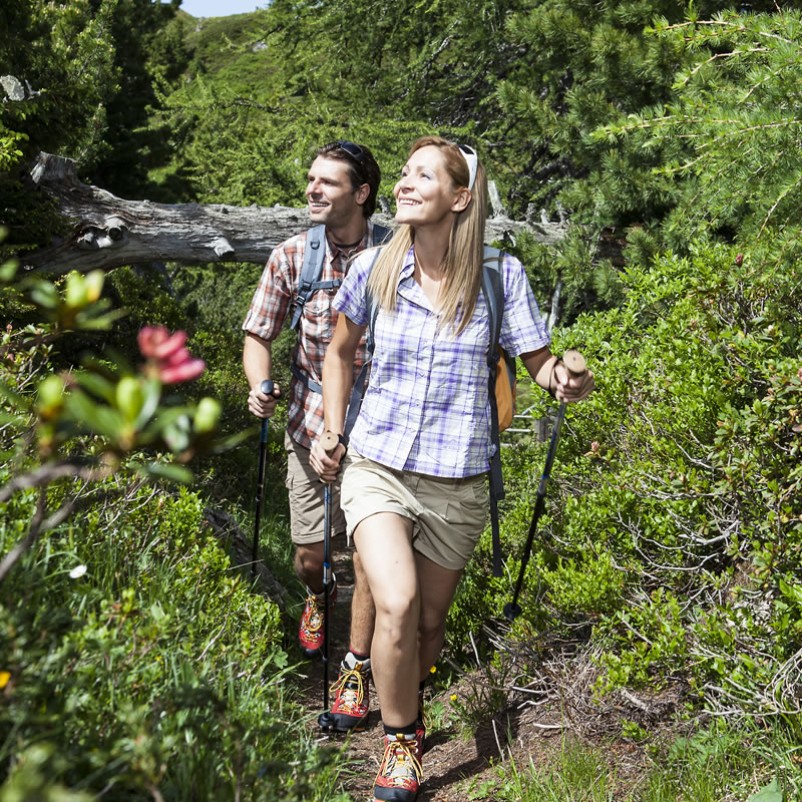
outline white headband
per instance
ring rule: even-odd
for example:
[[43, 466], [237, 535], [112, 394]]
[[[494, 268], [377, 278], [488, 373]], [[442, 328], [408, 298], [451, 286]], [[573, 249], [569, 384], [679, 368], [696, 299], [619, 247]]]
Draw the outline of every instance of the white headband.
[[471, 190], [474, 184], [476, 176], [478, 161], [478, 157], [475, 150], [469, 146], [461, 144], [459, 144], [458, 147], [467, 164], [469, 171], [468, 189]]

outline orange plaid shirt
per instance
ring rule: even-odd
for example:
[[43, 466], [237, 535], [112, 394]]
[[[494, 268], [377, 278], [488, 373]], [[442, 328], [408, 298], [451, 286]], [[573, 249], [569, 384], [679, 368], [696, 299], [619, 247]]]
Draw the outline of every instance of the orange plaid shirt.
[[[242, 327], [244, 331], [271, 343], [291, 316], [299, 284], [306, 242], [306, 231], [283, 242], [273, 250], [264, 270]], [[325, 351], [332, 338], [338, 315], [331, 304], [338, 290], [317, 290], [306, 303], [300, 320], [298, 338], [292, 352], [292, 363], [314, 382], [320, 383]], [[293, 376], [291, 381], [288, 412], [288, 434], [301, 446], [308, 448], [322, 435], [324, 427], [322, 395], [307, 388], [304, 383]], [[360, 244], [347, 255], [326, 239], [326, 253], [321, 281], [342, 279], [345, 275], [350, 257], [374, 244], [373, 224], [369, 221], [367, 233]], [[365, 358], [364, 337], [357, 351], [354, 367], [354, 379]]]

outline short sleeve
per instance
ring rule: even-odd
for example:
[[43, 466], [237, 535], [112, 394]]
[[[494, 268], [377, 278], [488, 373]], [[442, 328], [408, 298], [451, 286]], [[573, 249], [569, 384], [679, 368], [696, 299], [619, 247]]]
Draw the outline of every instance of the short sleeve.
[[241, 329], [266, 341], [272, 341], [278, 336], [286, 319], [293, 301], [293, 283], [294, 267], [291, 259], [296, 255], [298, 246], [294, 239], [274, 249], [263, 271], [253, 296], [245, 319]]
[[540, 313], [539, 308], [524, 268], [518, 259], [508, 254], [504, 254], [502, 270], [504, 287], [504, 315], [501, 328], [500, 343], [507, 352], [514, 356], [540, 349], [550, 344], [550, 337]]

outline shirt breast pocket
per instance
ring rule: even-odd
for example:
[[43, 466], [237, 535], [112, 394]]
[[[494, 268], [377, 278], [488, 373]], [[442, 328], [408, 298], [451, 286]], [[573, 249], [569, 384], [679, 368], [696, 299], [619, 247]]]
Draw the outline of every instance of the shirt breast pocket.
[[332, 307], [332, 303], [336, 294], [336, 290], [318, 290], [305, 302], [303, 315], [304, 329], [304, 335], [307, 339], [329, 342], [333, 334], [333, 321], [336, 314]]

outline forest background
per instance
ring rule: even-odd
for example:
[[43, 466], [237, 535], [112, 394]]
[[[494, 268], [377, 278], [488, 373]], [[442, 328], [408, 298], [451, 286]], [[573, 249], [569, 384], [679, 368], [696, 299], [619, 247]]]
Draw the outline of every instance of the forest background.
[[[299, 698], [292, 630], [300, 599], [291, 571], [281, 460], [281, 413], [272, 423], [261, 557], [280, 586], [271, 588], [235, 567], [224, 539], [252, 531], [258, 433], [246, 411], [239, 325], [262, 266], [245, 264], [140, 265], [49, 279], [17, 269], [24, 255], [70, 230], [25, 176], [39, 150], [74, 158], [81, 178], [123, 197], [161, 201], [301, 206], [306, 166], [317, 145], [342, 137], [370, 144], [383, 168], [382, 195], [387, 199], [412, 139], [435, 132], [476, 146], [511, 218], [565, 221], [565, 237], [548, 248], [525, 234], [504, 244], [523, 259], [543, 309], [559, 308], [554, 349], [580, 348], [599, 379], [592, 398], [570, 411], [521, 602], [524, 614], [510, 627], [498, 621], [517, 573], [546, 446], [531, 434], [509, 434], [503, 458], [509, 497], [504, 505], [505, 576], [491, 577], [489, 541], [483, 540], [460, 588], [435, 686], [441, 697], [432, 730], [455, 738], [521, 700], [565, 715], [561, 769], [500, 759], [480, 783], [464, 779], [464, 799], [792, 800], [802, 798], [799, 745], [802, 734], [802, 559], [800, 298], [802, 4], [583, 0], [275, 1], [262, 12], [198, 21], [171, 5], [140, 0], [6, 1], [0, 11], [0, 205], [4, 230], [0, 508], [0, 800], [175, 799], [346, 800], [347, 761], [317, 737]], [[207, 369], [178, 393], [151, 330], [154, 324], [188, 332], [188, 347]], [[524, 389], [521, 404], [533, 420], [550, 416], [548, 398]], [[619, 778], [621, 744], [639, 757], [637, 777]], [[192, 357], [181, 351], [184, 379], [194, 375]]]

